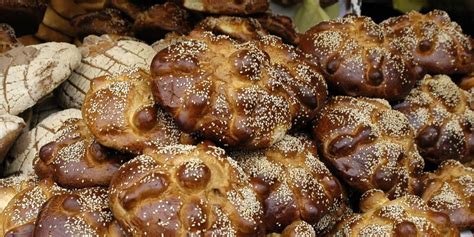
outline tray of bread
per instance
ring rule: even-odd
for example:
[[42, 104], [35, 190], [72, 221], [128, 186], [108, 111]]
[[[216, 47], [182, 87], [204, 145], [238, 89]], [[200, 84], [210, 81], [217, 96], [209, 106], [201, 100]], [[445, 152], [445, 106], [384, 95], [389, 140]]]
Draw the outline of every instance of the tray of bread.
[[398, 1], [393, 1], [399, 13], [366, 12], [372, 1], [337, 1], [315, 0], [289, 1], [250, 0], [228, 1], [194, 0], [34, 0], [0, 0], [0, 182], [0, 236], [165, 236], [265, 236], [269, 237], [358, 236], [470, 236], [474, 226], [474, 44], [469, 23], [462, 26], [439, 4], [429, 10], [416, 5], [426, 1], [411, 1], [409, 10]]

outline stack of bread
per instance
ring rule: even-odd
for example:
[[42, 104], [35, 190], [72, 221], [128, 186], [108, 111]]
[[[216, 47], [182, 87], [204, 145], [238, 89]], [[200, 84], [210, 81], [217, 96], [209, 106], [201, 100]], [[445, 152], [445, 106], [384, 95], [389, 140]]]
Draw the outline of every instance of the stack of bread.
[[[366, 17], [353, 15], [320, 23], [304, 33], [296, 33], [289, 18], [274, 16], [267, 12], [269, 5], [267, 0], [222, 1], [185, 0], [154, 4], [120, 0], [104, 1], [92, 0], [60, 1], [52, 0], [47, 6], [37, 34], [38, 43], [16, 38], [11, 26], [0, 26], [0, 139], [0, 236], [417, 236], [458, 236], [461, 231], [474, 228], [474, 89], [469, 88], [474, 66], [473, 42], [446, 13], [438, 10], [423, 14], [413, 12], [377, 23]], [[9, 1], [0, 1], [0, 11], [17, 11]], [[459, 86], [451, 79], [464, 77]]]

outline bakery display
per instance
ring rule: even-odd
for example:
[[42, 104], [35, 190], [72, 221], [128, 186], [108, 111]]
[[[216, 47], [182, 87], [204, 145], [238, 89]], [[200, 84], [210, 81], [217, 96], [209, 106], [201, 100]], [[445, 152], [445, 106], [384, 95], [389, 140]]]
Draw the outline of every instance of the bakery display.
[[385, 197], [384, 193], [380, 190], [370, 190], [362, 196], [361, 205], [362, 214], [354, 214], [340, 223], [333, 231], [330, 236], [441, 236], [449, 237], [459, 236], [459, 232], [457, 228], [450, 226], [450, 220], [445, 214], [431, 210], [427, 205], [420, 197], [412, 195], [404, 196], [391, 201]]
[[292, 125], [301, 126], [311, 120], [324, 103], [327, 93], [326, 83], [316, 69], [306, 62], [301, 51], [283, 43], [275, 36], [264, 36], [260, 40], [238, 43], [223, 34], [218, 36], [206, 31], [194, 31], [184, 40], [176, 43], [158, 52], [151, 65], [152, 83], [152, 91], [157, 103], [170, 113], [180, 128], [186, 132], [197, 132], [206, 138], [226, 146], [238, 146], [252, 149], [268, 147], [282, 138]]
[[267, 232], [285, 232], [294, 221], [301, 220], [312, 226], [317, 234], [321, 234], [329, 230], [351, 210], [347, 206], [347, 198], [340, 183], [318, 158], [316, 144], [304, 135], [285, 135], [283, 139], [265, 150], [251, 151], [237, 151], [230, 154], [249, 175], [254, 189], [264, 205], [264, 222]]
[[459, 161], [452, 160], [448, 160], [443, 162], [435, 172], [428, 175], [425, 180], [425, 188], [422, 197], [426, 202], [428, 206], [437, 211], [444, 213], [448, 215], [452, 224], [461, 229], [474, 229], [474, 169], [463, 166]]
[[457, 87], [455, 83], [446, 75], [439, 75], [433, 76], [427, 75], [419, 82], [417, 87], [410, 92], [403, 102], [395, 106], [396, 109], [406, 115], [410, 124], [414, 129], [417, 145], [421, 154], [427, 161], [438, 164], [445, 160], [452, 159], [467, 162], [472, 161], [474, 157], [474, 136], [472, 131], [472, 127], [474, 123], [474, 114], [470, 105], [473, 95]]
[[[354, 1], [241, 0], [237, 1], [171, 0], [0, 0], [0, 131], [0, 236], [240, 236], [244, 237], [387, 236], [468, 236], [474, 228], [474, 176], [473, 93], [474, 49], [471, 29], [459, 27], [457, 14], [434, 9], [423, 3], [393, 1], [395, 9], [376, 9], [368, 0]], [[423, 5], [422, 14], [403, 9]], [[356, 14], [338, 18], [348, 10]]]
[[248, 181], [248, 177], [233, 159], [226, 156], [224, 150], [206, 143], [195, 146], [189, 145], [180, 145], [168, 146], [137, 157], [124, 165], [113, 178], [110, 189], [110, 201], [112, 212], [128, 233], [138, 236], [143, 236], [155, 233], [161, 233], [165, 235], [182, 236], [186, 233], [194, 235], [198, 234], [215, 236], [257, 236], [263, 234], [262, 206]]
[[338, 96], [332, 98], [323, 109], [315, 122], [314, 131], [314, 137], [320, 145], [322, 157], [330, 166], [338, 177], [354, 189], [362, 193], [371, 189], [381, 189], [392, 198], [400, 197], [406, 194], [419, 194], [421, 186], [420, 178], [424, 167], [424, 162], [417, 149], [415, 142], [414, 132], [411, 127], [408, 120], [402, 113], [392, 109], [386, 100], [361, 97], [357, 98], [344, 96]]

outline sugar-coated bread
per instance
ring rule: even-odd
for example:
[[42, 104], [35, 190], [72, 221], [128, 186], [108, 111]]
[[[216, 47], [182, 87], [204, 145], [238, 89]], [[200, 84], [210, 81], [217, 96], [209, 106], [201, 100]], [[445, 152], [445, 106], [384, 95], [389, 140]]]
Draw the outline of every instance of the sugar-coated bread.
[[430, 209], [420, 197], [413, 195], [407, 195], [390, 201], [386, 198], [381, 190], [371, 190], [364, 194], [360, 204], [366, 208], [361, 214], [354, 214], [347, 217], [337, 225], [335, 229], [326, 236], [345, 236], [349, 237], [364, 236], [385, 236], [389, 237], [404, 236], [410, 236], [455, 237], [459, 236], [459, 230], [452, 226], [447, 215]]
[[42, 146], [39, 152], [39, 158], [35, 165], [35, 172], [41, 178], [51, 177], [58, 185], [68, 188], [83, 188], [99, 186], [108, 186], [113, 175], [125, 161], [127, 157], [115, 151], [102, 146], [95, 139], [90, 132], [82, 119], [70, 119], [65, 121], [61, 128], [57, 133], [56, 137], [53, 141]]
[[2, 163], [9, 150], [23, 130], [26, 125], [23, 119], [19, 117], [7, 114], [0, 114], [0, 163]]
[[357, 98], [340, 96], [333, 97], [323, 109], [320, 116], [315, 121], [314, 136], [320, 146], [322, 157], [339, 178], [355, 190], [362, 192], [376, 188], [387, 192], [391, 198], [401, 196], [407, 193], [418, 194], [421, 190], [421, 183], [419, 179], [424, 167], [424, 162], [415, 145], [414, 133], [406, 117], [401, 113], [391, 108], [387, 101], [379, 99], [373, 99], [361, 97]]
[[437, 211], [442, 212], [448, 215], [452, 224], [456, 226], [460, 229], [474, 229], [474, 169], [462, 165], [459, 161], [451, 160], [443, 161], [440, 166], [434, 173], [430, 173], [425, 180], [425, 188], [422, 197], [431, 208]]
[[9, 25], [4, 23], [0, 23], [0, 53], [3, 53], [10, 50], [11, 49], [17, 47], [21, 45], [18, 41], [16, 37], [14, 29]]
[[243, 171], [236, 161], [226, 156], [224, 150], [206, 143], [195, 146], [191, 145], [179, 145], [164, 147], [150, 153], [139, 156], [123, 165], [113, 179], [110, 188], [110, 201], [112, 212], [124, 229], [134, 236], [144, 236], [148, 235], [179, 236], [199, 235], [208, 236], [262, 236], [264, 232], [262, 207], [249, 182], [249, 178]]
[[338, 92], [352, 96], [361, 96], [382, 98], [392, 101], [400, 99], [408, 94], [419, 77], [420, 68], [415, 68], [411, 62], [404, 59], [400, 51], [390, 49], [387, 45], [389, 43], [382, 27], [374, 22], [369, 17], [349, 15], [345, 17], [322, 22], [312, 28], [302, 35], [298, 45], [302, 51], [309, 55], [311, 62], [319, 68], [330, 85]]
[[339, 182], [319, 159], [316, 146], [306, 135], [285, 135], [282, 140], [276, 143], [267, 149], [254, 151], [237, 151], [230, 154], [249, 175], [253, 186], [264, 207], [264, 224], [268, 233], [275, 232], [281, 232], [294, 221], [302, 220], [313, 226], [316, 233], [321, 234], [331, 229], [346, 213], [350, 212], [344, 190]]
[[202, 0], [178, 0], [183, 7], [193, 11], [196, 11], [206, 13], [225, 15], [246, 15], [265, 12], [269, 7], [269, 0], [250, 0], [228, 1]]
[[76, 37], [81, 38], [91, 35], [102, 35], [106, 34], [125, 35], [131, 35], [131, 30], [132, 24], [121, 11], [111, 8], [107, 8], [99, 11], [95, 11], [75, 16], [75, 17], [70, 20], [71, 24], [74, 28]]
[[423, 158], [433, 163], [438, 164], [445, 160], [452, 159], [461, 161], [463, 163], [472, 161], [474, 157], [474, 134], [473, 130], [474, 122], [474, 113], [470, 105], [474, 95], [461, 89], [446, 75], [438, 75], [434, 76], [426, 75], [423, 80], [419, 82], [417, 87], [413, 89], [403, 102], [395, 106], [395, 108], [406, 115], [410, 124], [414, 129], [416, 139], [416, 143]]
[[178, 42], [160, 51], [153, 60], [151, 70], [153, 79], [152, 90], [157, 103], [170, 113], [180, 128], [186, 132], [196, 132], [208, 139], [225, 146], [238, 146], [251, 149], [268, 147], [282, 138], [292, 125], [303, 125], [312, 120], [325, 101], [327, 93], [326, 85], [322, 77], [315, 68], [306, 62], [302, 53], [297, 49], [281, 42], [280, 38], [273, 36], [264, 36], [259, 40], [239, 43], [223, 35], [217, 36], [210, 32], [197, 30], [190, 33], [186, 40]]
[[94, 79], [91, 84], [91, 87], [86, 96], [82, 110], [83, 117], [90, 131], [99, 143], [107, 147], [126, 152], [130, 152], [134, 154], [139, 154], [143, 153], [145, 149], [152, 149], [163, 146], [179, 144], [187, 135], [182, 133], [176, 126], [171, 117], [163, 112], [162, 109], [155, 105], [150, 86], [151, 82], [150, 75], [145, 71], [141, 69], [131, 69], [121, 74], [101, 77]]
[[463, 33], [461, 28], [457, 23], [452, 21], [446, 12], [439, 10], [435, 10], [425, 14], [423, 14], [413, 11], [401, 16], [390, 18], [380, 24], [387, 31], [387, 36], [390, 40], [390, 48], [401, 51], [403, 56], [410, 60], [414, 60], [415, 64], [422, 67], [426, 73], [435, 74], [443, 74], [466, 73], [473, 70], [471, 63], [473, 59], [471, 53], [472, 47], [468, 36]]

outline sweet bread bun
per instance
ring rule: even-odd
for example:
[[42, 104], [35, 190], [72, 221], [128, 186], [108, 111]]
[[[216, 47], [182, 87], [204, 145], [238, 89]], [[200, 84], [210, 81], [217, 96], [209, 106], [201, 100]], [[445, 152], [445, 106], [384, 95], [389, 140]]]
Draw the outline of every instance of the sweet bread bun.
[[0, 113], [8, 113], [13, 115], [17, 115], [22, 112], [31, 107], [39, 100], [53, 91], [58, 86], [69, 77], [71, 73], [79, 64], [81, 57], [79, 50], [73, 45], [65, 43], [57, 43], [52, 42], [42, 44], [23, 47], [18, 47], [0, 55], [0, 90], [5, 95], [0, 98]]
[[455, 227], [451, 226], [448, 216], [442, 213], [431, 210], [422, 199], [414, 195], [407, 195], [390, 201], [386, 198], [381, 190], [371, 190], [362, 196], [361, 204], [366, 208], [362, 214], [354, 214], [346, 218], [338, 224], [328, 236], [345, 236], [349, 237], [362, 236], [417, 236], [450, 237], [459, 236], [459, 230]]
[[106, 35], [98, 36], [92, 35], [84, 38], [83, 43], [79, 48], [82, 55], [82, 59], [78, 67], [74, 70], [69, 78], [59, 87], [58, 94], [59, 101], [62, 106], [66, 108], [81, 108], [86, 94], [90, 87], [90, 81], [99, 76], [112, 75], [118, 74], [132, 67], [148, 68], [156, 52], [151, 47], [144, 43], [135, 40], [129, 37], [110, 35]]
[[206, 138], [225, 146], [239, 146], [243, 148], [262, 148], [267, 147], [280, 140], [292, 125], [304, 125], [313, 118], [326, 99], [327, 91], [325, 82], [316, 69], [308, 64], [299, 50], [283, 43], [276, 36], [264, 36], [259, 40], [240, 44], [224, 35], [217, 36], [207, 31], [193, 31], [186, 40], [178, 42], [160, 51], [153, 60], [151, 67], [153, 80], [152, 89], [156, 102], [171, 114], [180, 128], [186, 132], [197, 132]]
[[10, 50], [11, 49], [17, 47], [21, 45], [18, 41], [16, 37], [14, 29], [9, 25], [8, 24], [0, 23], [0, 53], [3, 53]]
[[257, 13], [262, 13], [266, 11], [269, 7], [269, 0], [250, 0], [228, 1], [199, 0], [179, 0], [180, 4], [185, 8], [190, 10], [195, 11], [206, 13], [222, 15], [247, 15]]
[[401, 51], [403, 56], [410, 60], [414, 60], [417, 65], [422, 67], [426, 73], [435, 74], [469, 73], [472, 69], [472, 57], [471, 52], [472, 48], [471, 43], [467, 35], [464, 35], [461, 28], [457, 23], [452, 21], [446, 12], [439, 10], [435, 10], [425, 14], [423, 14], [413, 11], [401, 16], [390, 18], [380, 24], [387, 31], [387, 36], [390, 40], [390, 47], [395, 50]]
[[437, 211], [444, 213], [449, 216], [451, 223], [460, 229], [474, 229], [474, 169], [463, 166], [460, 162], [453, 160], [449, 160], [443, 162], [435, 172], [428, 175], [425, 181], [425, 189], [421, 198], [425, 200], [428, 206]]
[[71, 118], [81, 118], [81, 110], [70, 109], [69, 110], [65, 110], [52, 114], [46, 118], [35, 127], [28, 132], [23, 134], [19, 137], [10, 151], [6, 160], [5, 165], [4, 175], [8, 176], [16, 173], [27, 174], [33, 173], [34, 161], [42, 146], [54, 140], [57, 133], [65, 121]]
[[268, 31], [271, 34], [281, 37], [284, 42], [288, 44], [296, 45], [299, 43], [299, 39], [300, 35], [295, 31], [295, 27], [293, 23], [291, 18], [286, 16], [280, 15], [275, 15], [267, 13], [256, 18], [260, 23], [264, 29]]
[[211, 17], [213, 16], [203, 19], [195, 28], [195, 30], [211, 31], [216, 35], [226, 35], [235, 40], [242, 42], [246, 42], [252, 40], [258, 40], [263, 36], [268, 34], [262, 27], [260, 23], [256, 19], [252, 18], [247, 18], [231, 16], [227, 16]]
[[143, 153], [145, 149], [152, 149], [163, 146], [179, 144], [181, 138], [187, 137], [176, 126], [171, 117], [163, 112], [160, 108], [156, 106], [151, 91], [150, 84], [151, 82], [150, 75], [142, 69], [132, 69], [122, 74], [110, 76], [105, 76], [94, 79], [91, 84], [91, 87], [86, 96], [82, 110], [83, 117], [88, 127], [93, 135], [99, 143], [105, 146], [116, 150], [138, 154]]
[[15, 116], [7, 114], [0, 114], [0, 163], [2, 163], [10, 148], [13, 145], [17, 138], [21, 133], [23, 129], [26, 125], [22, 118]]
[[153, 42], [162, 38], [168, 32], [176, 32], [182, 34], [188, 33], [192, 28], [188, 12], [184, 9], [172, 2], [167, 2], [163, 4], [157, 4], [138, 14], [133, 25], [133, 31], [137, 37], [148, 42]]
[[262, 207], [250, 185], [249, 178], [237, 164], [234, 160], [226, 156], [223, 149], [204, 143], [196, 146], [188, 145], [179, 145], [164, 147], [149, 154], [139, 156], [123, 165], [113, 179], [110, 188], [110, 202], [112, 211], [115, 217], [128, 232], [135, 236], [157, 235], [170, 236], [200, 235], [207, 236], [261, 236], [264, 232], [262, 221]]
[[394, 107], [407, 116], [410, 125], [414, 128], [416, 143], [423, 158], [433, 163], [438, 164], [445, 160], [452, 159], [461, 161], [462, 163], [471, 161], [474, 157], [474, 135], [472, 128], [474, 125], [474, 114], [470, 106], [472, 99], [472, 94], [465, 91], [457, 87], [455, 83], [446, 75], [440, 75], [432, 76], [426, 75], [415, 89], [413, 89], [403, 102]]
[[113, 216], [109, 209], [108, 200], [107, 189], [103, 188], [88, 188], [75, 191], [71, 193], [53, 196], [43, 205], [36, 221], [34, 232], [34, 237], [65, 236], [108, 236], [108, 227], [114, 220]]
[[50, 179], [46, 179], [40, 181], [37, 185], [24, 189], [13, 197], [0, 215], [0, 226], [3, 226], [3, 231], [0, 235], [3, 236], [33, 236], [33, 233], [37, 216], [40, 211], [43, 204], [51, 197], [57, 195], [68, 192], [58, 186]]
[[70, 119], [65, 121], [61, 128], [57, 133], [56, 137], [53, 141], [42, 146], [39, 152], [39, 158], [35, 165], [35, 172], [41, 178], [51, 177], [58, 185], [68, 188], [83, 188], [99, 186], [108, 186], [113, 175], [124, 161], [126, 157], [112, 150], [106, 148], [97, 143], [82, 119]]
[[381, 189], [389, 194], [390, 199], [402, 196], [407, 193], [418, 194], [421, 190], [421, 184], [419, 179], [424, 167], [424, 162], [415, 145], [414, 133], [406, 117], [401, 113], [391, 108], [387, 101], [383, 100], [360, 97], [358, 98], [339, 96], [331, 99], [323, 109], [315, 123], [314, 136], [319, 144], [322, 157], [339, 178], [345, 182], [352, 188], [362, 193], [371, 189]]
[[282, 140], [264, 150], [259, 150], [251, 152], [245, 151], [239, 151], [230, 154], [249, 175], [253, 186], [264, 207], [264, 224], [268, 233], [282, 231], [294, 221], [302, 220], [314, 227], [314, 231], [319, 235], [331, 229], [349, 210], [344, 190], [339, 182], [318, 158], [316, 146], [306, 135], [285, 135]]
[[343, 18], [322, 22], [312, 28], [302, 35], [299, 44], [302, 51], [309, 54], [310, 61], [319, 68], [330, 85], [339, 92], [351, 96], [375, 97], [393, 101], [401, 99], [408, 94], [418, 80], [420, 68], [415, 68], [411, 62], [405, 59], [400, 51], [391, 49], [387, 46], [389, 42], [382, 27], [374, 22], [368, 17], [350, 15]]
[[91, 35], [95, 35], [99, 36], [104, 34], [127, 35], [131, 35], [131, 29], [132, 23], [125, 17], [123, 13], [118, 10], [111, 8], [107, 8], [102, 10], [83, 14], [76, 16], [71, 19], [71, 25], [75, 28], [76, 32], [75, 36], [81, 38]]

